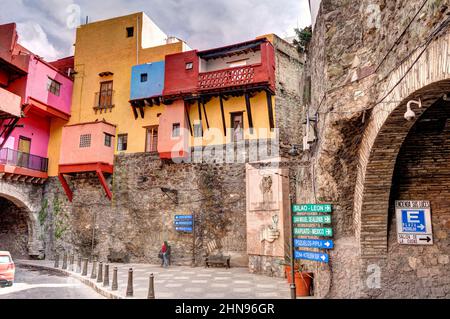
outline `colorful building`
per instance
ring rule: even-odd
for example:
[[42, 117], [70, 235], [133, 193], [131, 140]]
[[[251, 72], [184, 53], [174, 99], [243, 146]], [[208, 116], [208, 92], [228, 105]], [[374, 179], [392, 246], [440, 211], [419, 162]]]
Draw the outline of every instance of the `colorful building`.
[[18, 36], [16, 30], [16, 24], [0, 25], [0, 85], [3, 114], [1, 132], [0, 171], [5, 179], [17, 179], [21, 181], [44, 182], [48, 175], [48, 165], [58, 159], [52, 157], [48, 150], [51, 131], [69, 120], [70, 116], [73, 83], [70, 73], [73, 68], [73, 57], [49, 63], [18, 44]]

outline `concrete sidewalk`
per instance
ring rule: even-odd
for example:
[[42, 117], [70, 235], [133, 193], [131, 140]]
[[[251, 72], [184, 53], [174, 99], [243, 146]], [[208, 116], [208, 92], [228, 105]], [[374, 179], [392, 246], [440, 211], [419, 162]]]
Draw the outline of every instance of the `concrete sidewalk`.
[[[60, 260], [58, 269], [54, 268], [54, 261], [17, 260], [15, 264], [31, 267], [50, 269], [61, 272], [78, 279], [85, 284], [91, 287], [105, 297], [115, 299], [121, 298], [136, 299], [146, 299], [148, 294], [149, 277], [152, 272], [155, 278], [155, 294], [157, 299], [286, 299], [290, 298], [289, 285], [285, 279], [252, 274], [248, 272], [247, 268], [234, 268], [228, 269], [179, 266], [172, 266], [166, 269], [158, 265], [142, 264], [109, 264], [110, 271], [109, 278], [110, 283], [109, 287], [103, 287], [103, 283], [97, 283], [97, 279], [91, 279], [92, 263], [88, 263], [88, 276], [82, 276], [79, 272], [68, 271], [72, 268], [68, 264], [68, 270], [62, 270], [62, 260]], [[134, 297], [126, 297], [129, 267], [133, 269], [133, 279]], [[112, 291], [111, 287], [114, 267], [118, 267], [118, 291]], [[75, 263], [74, 270], [77, 268]]]

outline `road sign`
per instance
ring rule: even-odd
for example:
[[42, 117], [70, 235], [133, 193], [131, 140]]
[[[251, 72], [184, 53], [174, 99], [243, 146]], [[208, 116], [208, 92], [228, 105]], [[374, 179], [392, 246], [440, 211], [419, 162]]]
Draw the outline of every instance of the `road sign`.
[[193, 230], [193, 228], [191, 227], [176, 227], [176, 231], [187, 232], [192, 232]]
[[397, 225], [398, 242], [399, 244], [420, 245], [432, 245], [433, 243], [431, 216], [430, 205], [429, 201], [395, 201]]
[[328, 254], [324, 253], [313, 252], [307, 251], [295, 251], [295, 259], [301, 259], [315, 261], [326, 263], [328, 263], [329, 259], [329, 258]]
[[175, 226], [191, 226], [193, 225], [193, 221], [192, 220], [188, 220], [184, 221], [182, 220], [180, 221], [174, 221]]
[[294, 239], [294, 247], [307, 247], [311, 248], [328, 249], [332, 249], [334, 248], [334, 244], [333, 240], [329, 240], [309, 239]]
[[177, 220], [184, 219], [193, 219], [193, 216], [191, 215], [175, 215], [175, 219]]
[[294, 235], [301, 236], [318, 236], [331, 237], [333, 236], [333, 232], [332, 228], [294, 228]]
[[293, 218], [293, 222], [297, 224], [307, 224], [311, 223], [318, 224], [331, 224], [331, 215], [312, 215], [308, 216], [294, 216]]
[[293, 214], [294, 213], [317, 212], [330, 213], [332, 212], [332, 205], [330, 204], [294, 204], [292, 207]]

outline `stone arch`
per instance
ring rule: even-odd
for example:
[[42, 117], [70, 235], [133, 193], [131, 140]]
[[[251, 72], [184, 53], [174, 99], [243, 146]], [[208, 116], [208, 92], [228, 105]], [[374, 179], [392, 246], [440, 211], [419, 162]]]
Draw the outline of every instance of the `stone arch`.
[[[386, 98], [383, 102], [373, 109], [362, 139], [359, 151], [357, 180], [356, 182], [353, 214], [356, 237], [359, 241], [360, 253], [363, 258], [384, 258], [387, 253], [387, 242], [389, 199], [393, 174], [397, 156], [401, 146], [411, 128], [423, 112], [446, 93], [450, 93], [450, 33], [435, 40], [430, 44], [424, 53], [420, 56], [420, 49], [391, 74], [380, 91], [380, 98], [394, 87], [396, 83], [400, 83]], [[422, 109], [413, 106], [416, 114], [415, 121], [407, 121], [403, 118], [408, 100], [420, 98], [422, 102]]]
[[34, 258], [42, 256], [44, 250], [43, 247], [43, 241], [41, 237], [41, 230], [39, 222], [39, 214], [42, 204], [42, 190], [35, 185], [28, 185], [24, 183], [11, 183], [2, 181], [0, 184], [0, 197], [5, 198], [19, 208], [23, 210], [26, 215], [28, 232], [28, 242], [27, 240], [28, 255]]

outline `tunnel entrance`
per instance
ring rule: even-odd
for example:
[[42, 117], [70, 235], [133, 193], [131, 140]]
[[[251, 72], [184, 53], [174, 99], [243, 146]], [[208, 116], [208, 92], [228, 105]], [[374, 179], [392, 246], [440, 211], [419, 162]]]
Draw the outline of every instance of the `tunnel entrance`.
[[15, 205], [14, 203], [3, 197], [0, 197], [0, 250], [4, 250], [9, 251], [14, 259], [27, 259], [29, 256], [28, 248], [29, 224], [29, 214], [25, 208], [21, 208]]

